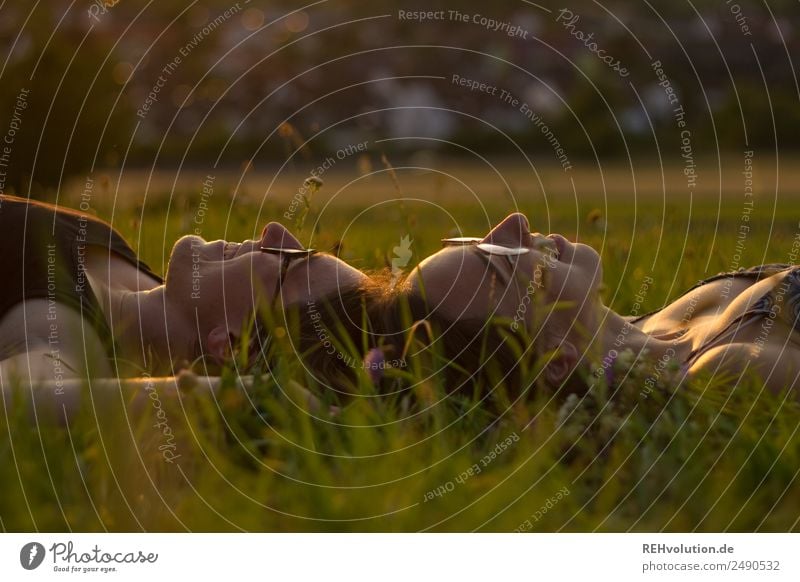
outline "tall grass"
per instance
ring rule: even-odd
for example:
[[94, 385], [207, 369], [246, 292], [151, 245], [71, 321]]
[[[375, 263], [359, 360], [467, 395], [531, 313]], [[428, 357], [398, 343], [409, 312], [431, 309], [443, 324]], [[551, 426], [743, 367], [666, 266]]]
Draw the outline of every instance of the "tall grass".
[[[507, 396], [512, 404], [496, 415], [471, 397], [448, 398], [442, 375], [427, 376], [434, 363], [420, 358], [408, 362], [407, 377], [415, 383], [414, 396], [370, 397], [366, 375], [358, 385], [363, 394], [333, 416], [328, 411], [312, 412], [294, 396], [296, 386], [318, 388], [289, 352], [247, 394], [235, 389], [231, 370], [217, 399], [189, 392], [167, 408], [180, 456], [174, 463], [164, 462], [153, 410], [133, 414], [118, 395], [86, 394], [81, 416], [68, 428], [43, 419], [39, 425], [20, 407], [5, 407], [0, 417], [0, 520], [4, 530], [461, 531], [684, 531], [797, 531], [800, 527], [800, 409], [791, 396], [768, 394], [754, 378], [711, 377], [676, 390], [665, 387], [642, 399], [640, 378], [630, 378], [613, 397], [600, 390], [587, 398], [564, 398], [539, 388]], [[731, 265], [741, 208], [700, 201], [690, 209], [653, 202], [633, 206], [621, 199], [607, 202], [586, 196], [578, 206], [568, 197], [549, 203], [549, 229], [580, 238], [601, 250], [605, 262], [605, 301], [623, 314], [633, 308], [644, 276], [655, 281], [643, 300], [641, 312], [661, 306], [702, 277], [737, 266], [785, 260], [800, 217], [800, 204], [785, 202], [774, 220], [770, 211], [754, 217], [740, 265]], [[362, 208], [332, 205], [322, 216], [313, 208], [301, 237], [322, 249], [333, 248], [362, 269], [388, 266], [392, 247], [406, 234], [414, 241], [412, 264], [436, 249], [440, 238], [453, 232], [438, 213], [407, 202], [402, 218], [390, 205], [376, 207], [367, 220], [352, 220]], [[174, 197], [169, 215], [164, 198], [145, 205], [142, 221], [136, 207], [119, 210], [113, 221], [157, 271], [169, 250], [162, 245], [184, 234], [195, 208], [188, 193]], [[204, 237], [251, 238], [254, 216], [281, 217], [286, 204], [217, 199], [203, 224]], [[445, 205], [468, 235], [487, 231], [483, 209], [453, 199]], [[514, 208], [500, 201], [486, 206], [494, 222]], [[521, 204], [536, 225], [543, 209]]]

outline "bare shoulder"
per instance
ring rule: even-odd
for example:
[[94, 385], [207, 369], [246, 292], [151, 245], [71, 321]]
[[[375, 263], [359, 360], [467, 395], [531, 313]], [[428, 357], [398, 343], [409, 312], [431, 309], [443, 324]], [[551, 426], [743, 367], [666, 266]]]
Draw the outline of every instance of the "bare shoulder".
[[700, 373], [707, 374], [715, 374], [724, 373], [739, 376], [750, 371], [756, 373], [765, 380], [765, 385], [773, 392], [777, 394], [788, 388], [794, 391], [795, 398], [800, 399], [800, 350], [792, 345], [772, 345], [758, 346], [752, 343], [733, 343], [712, 348], [702, 354], [689, 370], [689, 376], [693, 377]]
[[18, 368], [24, 364], [25, 376], [39, 376], [44, 369], [50, 375], [55, 361], [62, 365], [64, 377], [84, 377], [90, 365], [97, 374], [112, 375], [106, 359], [105, 346], [95, 330], [76, 310], [61, 304], [43, 299], [34, 299], [17, 305], [7, 312], [0, 322], [0, 365], [7, 374], [12, 368]]

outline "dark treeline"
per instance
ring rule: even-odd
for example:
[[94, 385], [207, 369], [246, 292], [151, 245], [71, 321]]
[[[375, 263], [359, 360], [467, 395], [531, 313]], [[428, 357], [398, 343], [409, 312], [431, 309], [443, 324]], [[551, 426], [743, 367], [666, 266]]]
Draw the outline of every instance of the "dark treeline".
[[[181, 3], [97, 0], [52, 0], [46, 3], [5, 3], [0, 10], [0, 35], [4, 49], [0, 101], [0, 186], [3, 191], [35, 194], [95, 167], [173, 165], [180, 162], [196, 165], [280, 162], [299, 148], [303, 159], [316, 160], [349, 145], [368, 140], [415, 137], [383, 144], [396, 154], [429, 149], [456, 156], [467, 148], [490, 153], [540, 152], [553, 158], [680, 152], [683, 128], [690, 131], [693, 151], [797, 148], [800, 143], [797, 71], [800, 6], [795, 2], [613, 2], [605, 4], [579, 0], [566, 4], [508, 2], [327, 2], [300, 9], [301, 3], [208, 1]], [[677, 107], [683, 107], [685, 126], [678, 126]]]

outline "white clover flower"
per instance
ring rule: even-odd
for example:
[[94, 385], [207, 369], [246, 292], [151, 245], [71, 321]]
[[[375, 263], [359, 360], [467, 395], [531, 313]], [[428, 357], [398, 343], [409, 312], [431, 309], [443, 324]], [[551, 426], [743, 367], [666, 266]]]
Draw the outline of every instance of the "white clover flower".
[[566, 423], [568, 419], [572, 418], [573, 412], [580, 405], [580, 401], [577, 395], [575, 393], [568, 395], [564, 402], [559, 409], [557, 419], [557, 427], [561, 427]]

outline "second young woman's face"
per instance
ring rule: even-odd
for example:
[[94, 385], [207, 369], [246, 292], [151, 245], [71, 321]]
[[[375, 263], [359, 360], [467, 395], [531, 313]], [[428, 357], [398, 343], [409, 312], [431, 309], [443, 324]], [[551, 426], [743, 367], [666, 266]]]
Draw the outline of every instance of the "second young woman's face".
[[485, 253], [474, 245], [447, 247], [423, 260], [408, 278], [411, 287], [425, 296], [430, 310], [438, 313], [448, 320], [483, 319], [494, 316], [508, 318], [522, 327], [531, 327], [535, 308], [558, 306], [544, 314], [537, 314], [567, 331], [578, 321], [584, 328], [591, 327], [597, 304], [597, 290], [602, 277], [602, 267], [598, 253], [587, 245], [570, 242], [560, 235], [532, 233], [528, 220], [524, 215], [516, 213], [509, 216], [487, 234], [481, 242], [511, 249], [521, 249], [520, 254], [507, 256]]
[[235, 243], [218, 240], [208, 242], [198, 236], [184, 236], [175, 243], [169, 261], [165, 282], [167, 300], [193, 317], [195, 312], [201, 323], [210, 326], [226, 323], [230, 327], [243, 326], [258, 308], [275, 301], [286, 306], [293, 304], [307, 304], [358, 284], [365, 275], [330, 254], [320, 253], [291, 260], [282, 283], [279, 299], [275, 295], [284, 255], [262, 252], [261, 247], [288, 249], [303, 249], [301, 243], [279, 223], [272, 222], [263, 229], [261, 238]]

